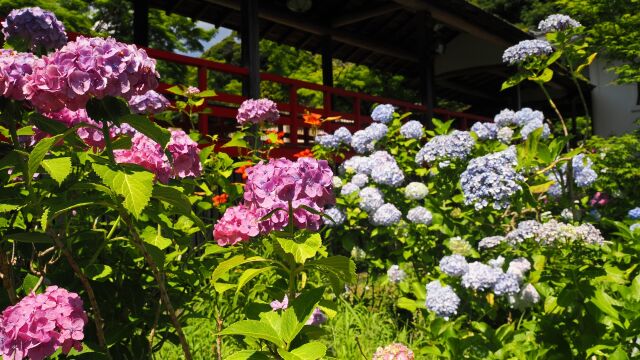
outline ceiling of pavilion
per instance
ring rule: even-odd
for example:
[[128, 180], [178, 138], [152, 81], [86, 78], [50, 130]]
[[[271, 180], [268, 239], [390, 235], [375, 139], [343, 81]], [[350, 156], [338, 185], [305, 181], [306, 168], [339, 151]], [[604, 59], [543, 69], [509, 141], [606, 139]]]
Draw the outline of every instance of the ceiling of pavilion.
[[[318, 53], [322, 49], [324, 37], [331, 34], [333, 58], [361, 64], [392, 73], [405, 75], [409, 79], [407, 86], [418, 89], [421, 69], [420, 56], [420, 26], [424, 26], [421, 11], [428, 11], [434, 18], [434, 42], [431, 48], [436, 54], [460, 34], [467, 33], [481, 40], [504, 48], [531, 36], [512, 25], [462, 0], [312, 0], [310, 9], [303, 12], [295, 12], [287, 7], [287, 0], [259, 0], [259, 37]], [[508, 77], [512, 70], [498, 63], [489, 70], [483, 66], [438, 75], [434, 84], [437, 97], [460, 101], [471, 105], [474, 112], [490, 114], [508, 104], [513, 106], [515, 93], [498, 95], [501, 83]], [[150, 0], [150, 6], [239, 31], [241, 26], [240, 0]], [[564, 81], [560, 81], [551, 86], [559, 96], [566, 94]], [[522, 100], [531, 104], [543, 100], [532, 94], [532, 98]]]

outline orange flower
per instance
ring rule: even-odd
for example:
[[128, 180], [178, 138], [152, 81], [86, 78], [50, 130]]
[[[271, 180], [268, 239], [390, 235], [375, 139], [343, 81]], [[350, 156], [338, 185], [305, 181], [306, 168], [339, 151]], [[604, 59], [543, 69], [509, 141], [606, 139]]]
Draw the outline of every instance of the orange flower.
[[293, 155], [296, 158], [302, 158], [307, 157], [314, 158], [314, 154], [311, 150], [307, 148]]
[[249, 164], [238, 167], [234, 172], [242, 175], [242, 179], [245, 180], [246, 180], [248, 176], [246, 173], [246, 169], [252, 166], [252, 165], [250, 162]]
[[322, 121], [322, 119], [321, 114], [312, 113], [307, 110], [305, 114], [303, 115], [304, 123], [316, 127], [321, 125]]
[[[267, 135], [272, 134], [276, 134], [277, 138], [277, 139], [275, 143], [277, 145], [284, 144], [284, 140], [282, 140], [285, 134], [285, 132], [283, 131], [278, 132], [277, 130], [266, 130], [265, 132]], [[267, 138], [266, 141], [268, 143], [273, 143], [271, 139]]]
[[212, 199], [214, 206], [218, 207], [218, 206], [227, 202], [228, 200], [228, 194], [223, 194], [225, 193], [218, 195], [212, 197]]

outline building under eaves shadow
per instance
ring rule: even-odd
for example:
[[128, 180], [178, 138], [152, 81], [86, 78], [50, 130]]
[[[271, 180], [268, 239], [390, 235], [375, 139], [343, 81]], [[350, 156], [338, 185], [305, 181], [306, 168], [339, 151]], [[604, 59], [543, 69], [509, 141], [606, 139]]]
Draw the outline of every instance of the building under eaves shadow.
[[[334, 59], [360, 64], [391, 73], [404, 75], [407, 79], [406, 86], [419, 92], [427, 118], [434, 113], [434, 97], [457, 101], [469, 105], [467, 112], [485, 117], [491, 117], [505, 107], [517, 108], [527, 106], [542, 109], [549, 118], [553, 114], [538, 87], [531, 82], [500, 92], [501, 83], [516, 71], [502, 63], [502, 53], [506, 48], [532, 36], [513, 25], [462, 0], [173, 0], [135, 0], [136, 38], [138, 43], [145, 44], [145, 9], [149, 6], [238, 31], [241, 35], [242, 64], [248, 71], [243, 93], [248, 97], [259, 97], [260, 62], [258, 40], [265, 39], [321, 54], [323, 61], [323, 85], [333, 86], [331, 66]], [[576, 88], [570, 79], [557, 74], [547, 87], [567, 118], [580, 115], [581, 109]], [[585, 93], [589, 93], [589, 84], [584, 83]]]

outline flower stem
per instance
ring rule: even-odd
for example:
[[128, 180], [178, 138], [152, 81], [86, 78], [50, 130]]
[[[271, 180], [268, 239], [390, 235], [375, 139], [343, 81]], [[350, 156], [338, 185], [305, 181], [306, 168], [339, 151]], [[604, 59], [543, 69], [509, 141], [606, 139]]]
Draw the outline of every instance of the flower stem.
[[112, 142], [111, 141], [110, 135], [109, 126], [107, 121], [103, 121], [102, 124], [102, 129], [103, 136], [105, 143], [105, 150], [107, 153], [107, 155], [112, 162], [115, 162], [114, 158]]
[[550, 105], [558, 117], [561, 122], [562, 127], [565, 138], [569, 136], [568, 130], [565, 123], [564, 119], [552, 98], [551, 97], [547, 90], [542, 83], [538, 83], [541, 89], [545, 95]]
[[15, 288], [13, 284], [12, 270], [10, 262], [6, 258], [4, 250], [0, 250], [0, 269], [2, 274], [2, 278], [3, 286], [6, 289], [8, 297], [12, 305], [15, 305], [18, 301]]

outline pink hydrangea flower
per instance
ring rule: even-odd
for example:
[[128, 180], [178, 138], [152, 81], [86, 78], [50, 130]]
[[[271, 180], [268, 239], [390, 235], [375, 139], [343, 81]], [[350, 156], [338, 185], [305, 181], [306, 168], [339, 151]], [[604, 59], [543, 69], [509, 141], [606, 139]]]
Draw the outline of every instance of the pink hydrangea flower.
[[400, 343], [396, 343], [383, 347], [379, 347], [376, 351], [374, 355], [372, 360], [414, 360], [415, 358], [414, 353], [406, 346]]
[[256, 210], [244, 205], [238, 205], [227, 209], [221, 219], [215, 224], [213, 234], [214, 238], [220, 246], [235, 245], [241, 242], [248, 241], [259, 234], [259, 216]]
[[[319, 307], [316, 307], [305, 324], [313, 326], [319, 326], [327, 321], [327, 317], [322, 311]], [[286, 293], [282, 301], [275, 300], [270, 303], [270, 305], [273, 311], [282, 310], [287, 310], [289, 303], [288, 295], [287, 297]]]
[[244, 101], [238, 109], [238, 113], [236, 117], [238, 124], [242, 125], [248, 123], [275, 122], [279, 117], [279, 112], [276, 103], [268, 99], [257, 99], [259, 100], [249, 99]]
[[268, 220], [261, 222], [261, 231], [281, 230], [285, 228], [289, 220], [288, 208], [290, 201], [294, 209], [294, 224], [298, 229], [318, 230], [322, 224], [322, 219], [320, 215], [314, 214], [300, 207], [305, 206], [321, 212], [326, 205], [333, 204], [335, 200], [332, 190], [332, 179], [333, 173], [325, 160], [319, 160], [311, 158], [299, 158], [296, 163], [284, 158], [279, 159], [272, 159], [267, 163], [260, 163], [246, 170], [247, 176], [244, 196], [245, 204], [261, 209], [261, 214], [265, 215], [275, 209], [280, 209], [284, 211], [276, 211]]
[[57, 51], [36, 61], [31, 74], [27, 75], [24, 90], [27, 99], [41, 112], [54, 112], [66, 107], [72, 110], [83, 108], [91, 97], [119, 96], [128, 99], [135, 95], [140, 95], [157, 88], [159, 76], [155, 68], [155, 60], [148, 57], [145, 51], [134, 46], [118, 42], [111, 38], [88, 38], [80, 36]]
[[10, 50], [0, 49], [0, 95], [15, 100], [24, 100], [25, 96], [23, 92], [23, 87], [26, 83], [25, 79], [26, 75], [31, 74], [33, 70], [34, 63], [36, 62], [36, 58], [33, 54], [27, 53], [21, 53]]
[[78, 295], [56, 286], [49, 286], [42, 295], [33, 293], [24, 298], [18, 303], [5, 309], [0, 318], [0, 353], [4, 359], [21, 360], [25, 358], [32, 360], [41, 360], [51, 355], [60, 348], [63, 354], [68, 354], [71, 349], [82, 350], [83, 330], [88, 320], [83, 308], [83, 301]]
[[131, 110], [135, 113], [142, 114], [153, 114], [164, 111], [171, 103], [162, 95], [153, 90], [151, 90], [146, 93], [141, 95], [136, 95], [132, 96], [129, 100], [129, 106]]
[[187, 96], [191, 96], [199, 94], [201, 92], [199, 88], [192, 86], [188, 86], [184, 93]]
[[196, 142], [193, 141], [183, 130], [177, 129], [171, 129], [171, 139], [167, 146], [167, 148], [173, 156], [173, 169], [172, 174], [173, 178], [195, 177], [200, 176], [202, 169], [202, 165], [199, 156], [200, 150]]
[[589, 202], [591, 206], [597, 206], [595, 205], [603, 206], [607, 204], [610, 200], [609, 196], [607, 194], [600, 192], [596, 192], [592, 198]]
[[[87, 124], [92, 126], [83, 127], [79, 128], [76, 132], [79, 137], [89, 146], [96, 149], [104, 149], [105, 143], [102, 130], [103, 123], [92, 120], [88, 115], [85, 109], [79, 109], [76, 111], [64, 108], [58, 111], [44, 114], [48, 118], [61, 122], [67, 127], [71, 127], [81, 123]], [[128, 124], [123, 124], [119, 127], [110, 125], [109, 129], [111, 140], [121, 134], [130, 132], [122, 129], [133, 130]], [[32, 143], [34, 143], [49, 135], [34, 127], [35, 134]]]
[[270, 303], [270, 305], [273, 311], [280, 310], [284, 310], [288, 308], [288, 297], [285, 293], [283, 300], [281, 301], [275, 300]]

